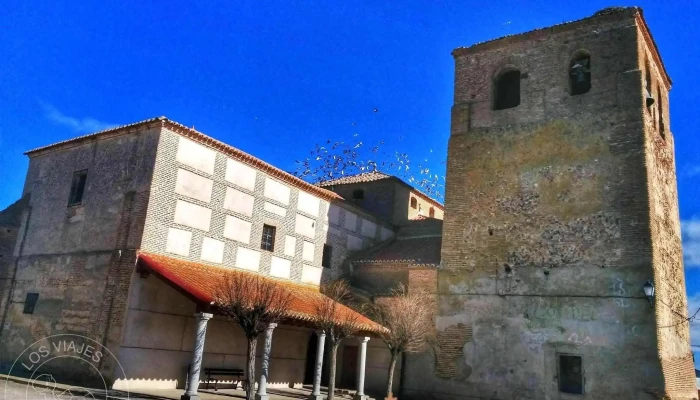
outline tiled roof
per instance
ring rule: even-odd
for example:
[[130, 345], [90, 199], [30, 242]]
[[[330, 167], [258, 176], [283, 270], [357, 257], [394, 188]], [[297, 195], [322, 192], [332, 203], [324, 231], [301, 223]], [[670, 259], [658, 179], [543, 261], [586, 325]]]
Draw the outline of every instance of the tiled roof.
[[363, 264], [396, 263], [418, 265], [427, 265], [436, 266], [440, 264], [441, 236], [428, 236], [426, 237], [398, 238], [389, 243], [374, 249], [369, 250], [352, 261], [353, 265]]
[[152, 124], [160, 124], [192, 140], [228, 155], [237, 160], [249, 165], [293, 186], [328, 200], [342, 200], [341, 196], [331, 191], [309, 183], [264, 161], [227, 144], [165, 117], [161, 116], [125, 125], [70, 139], [30, 150], [23, 154], [29, 155], [46, 150], [77, 145], [81, 143], [98, 137], [122, 134], [137, 127]]
[[319, 182], [317, 185], [321, 187], [325, 187], [337, 185], [360, 183], [370, 182], [390, 178], [395, 178], [391, 175], [387, 174], [377, 171], [372, 171], [370, 172], [366, 172], [354, 175], [350, 175], [335, 179]]
[[[217, 284], [228, 274], [252, 274], [251, 272], [208, 265], [151, 253], [141, 252], [138, 257], [140, 265], [144, 266], [200, 303], [205, 305], [212, 304]], [[324, 295], [315, 287], [268, 278], [284, 287], [292, 293], [292, 299], [286, 316], [290, 320], [311, 323], [316, 319], [316, 304], [324, 299]], [[364, 331], [374, 333], [381, 332], [384, 328], [366, 317], [343, 305], [339, 305], [339, 312], [356, 314]]]
[[467, 47], [459, 47], [452, 51], [454, 58], [470, 52], [475, 49], [499, 43], [509, 43], [520, 39], [548, 33], [561, 28], [567, 29], [571, 25], [578, 24], [593, 19], [613, 15], [628, 13], [629, 16], [633, 16], [638, 19], [645, 40], [650, 48], [655, 61], [660, 67], [664, 81], [668, 89], [670, 89], [672, 82], [661, 58], [654, 40], [650, 33], [645, 19], [643, 14], [643, 10], [639, 7], [608, 7], [597, 12], [590, 16], [576, 20], [566, 22], [515, 34], [507, 35], [477, 43]]
[[378, 171], [371, 171], [358, 174], [345, 176], [340, 178], [318, 182], [316, 185], [320, 187], [329, 187], [337, 185], [364, 183], [387, 179], [393, 179], [408, 187], [415, 192], [441, 209], [444, 209], [444, 205], [411, 185], [407, 183], [398, 177]]

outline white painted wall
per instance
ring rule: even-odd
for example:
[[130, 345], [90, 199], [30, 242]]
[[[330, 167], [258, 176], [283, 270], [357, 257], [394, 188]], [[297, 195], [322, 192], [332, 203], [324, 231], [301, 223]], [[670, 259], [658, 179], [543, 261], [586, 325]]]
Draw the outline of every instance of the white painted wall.
[[294, 257], [296, 249], [296, 237], [288, 235], [285, 236], [285, 241], [284, 254], [291, 257]]
[[273, 256], [272, 255], [271, 262], [270, 275], [276, 277], [289, 279], [291, 274], [291, 261], [289, 260]]
[[237, 268], [245, 269], [253, 271], [258, 271], [260, 264], [260, 252], [242, 247], [239, 246], [236, 251], [236, 261], [235, 263]]
[[227, 186], [223, 207], [227, 209], [250, 217], [253, 215], [254, 201], [254, 196]]
[[227, 163], [225, 175], [225, 180], [250, 191], [254, 191], [257, 171], [253, 168], [237, 161], [227, 158]]
[[201, 258], [202, 260], [214, 263], [222, 263], [223, 259], [225, 244], [224, 242], [212, 238], [204, 237], [201, 249]]
[[377, 226], [376, 224], [368, 220], [363, 218], [361, 221], [361, 231], [362, 235], [366, 237], [373, 238], [376, 236]]
[[315, 220], [300, 214], [296, 214], [295, 229], [295, 233], [305, 236], [312, 239], [315, 238]]
[[286, 212], [288, 211], [284, 208], [269, 202], [265, 202], [264, 206], [264, 210], [273, 213], [282, 217], [286, 216]]
[[298, 198], [298, 210], [302, 211], [315, 217], [318, 216], [320, 205], [320, 200], [319, 198], [302, 191], [299, 191]]
[[351, 231], [356, 231], [357, 229], [357, 215], [353, 213], [346, 210], [345, 213], [345, 225], [344, 223], [345, 228]]
[[212, 180], [180, 168], [178, 169], [175, 192], [182, 195], [208, 203], [210, 202], [213, 185], [213, 181]]
[[265, 179], [264, 196], [268, 198], [279, 202], [283, 204], [288, 205], [290, 196], [290, 188], [287, 186], [271, 178], [267, 177]]
[[213, 150], [180, 136], [176, 160], [191, 167], [204, 172], [210, 175], [214, 174], [214, 170], [216, 154]]
[[302, 254], [302, 259], [305, 261], [312, 262], [313, 264], [314, 259], [315, 247], [314, 243], [306, 241], [303, 241]]
[[183, 256], [189, 256], [192, 233], [188, 231], [182, 230], [175, 228], [169, 228], [165, 251], [171, 253]]
[[223, 235], [226, 238], [237, 241], [242, 243], [249, 244], [251, 235], [251, 222], [232, 216], [228, 215], [226, 217]]
[[174, 216], [174, 222], [183, 225], [208, 232], [210, 227], [211, 213], [211, 209], [181, 200], [177, 200]]
[[323, 267], [318, 267], [306, 264], [303, 264], [302, 271], [301, 281], [305, 283], [309, 283], [318, 285], [320, 284], [322, 272]]

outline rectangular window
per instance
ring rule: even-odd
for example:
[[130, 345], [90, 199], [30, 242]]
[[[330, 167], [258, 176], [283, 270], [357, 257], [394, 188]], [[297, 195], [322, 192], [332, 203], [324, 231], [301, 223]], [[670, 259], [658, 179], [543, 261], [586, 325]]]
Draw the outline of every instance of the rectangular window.
[[558, 358], [559, 376], [559, 388], [560, 392], [574, 394], [584, 394], [584, 378], [583, 373], [582, 358], [581, 356], [565, 354], [559, 354]]
[[68, 206], [72, 206], [79, 205], [82, 203], [85, 186], [86, 182], [87, 174], [87, 170], [80, 171], [74, 172], [73, 176], [72, 181]]
[[274, 244], [276, 232], [276, 227], [268, 225], [263, 225], [263, 230], [261, 244], [261, 249], [269, 251], [274, 251]]
[[332, 266], [332, 246], [325, 244], [324, 245], [323, 249], [322, 262], [322, 266], [326, 268], [331, 268]]
[[28, 293], [26, 296], [23, 313], [26, 314], [33, 314], [39, 295], [38, 293]]

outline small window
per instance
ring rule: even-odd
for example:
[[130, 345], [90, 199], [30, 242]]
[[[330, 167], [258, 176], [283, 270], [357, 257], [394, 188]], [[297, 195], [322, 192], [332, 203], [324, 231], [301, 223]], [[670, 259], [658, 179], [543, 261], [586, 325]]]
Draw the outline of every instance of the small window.
[[364, 190], [360, 189], [356, 190], [354, 190], [352, 194], [353, 199], [359, 200], [363, 200], [364, 198]]
[[71, 206], [80, 205], [82, 202], [86, 182], [87, 174], [87, 170], [80, 171], [74, 172], [71, 187], [68, 205]]
[[559, 389], [561, 393], [580, 394], [584, 394], [584, 381], [582, 361], [582, 357], [575, 355], [559, 354]]
[[276, 227], [269, 225], [264, 224], [263, 227], [262, 237], [261, 244], [261, 250], [274, 251], [274, 246], [276, 231]]
[[429, 217], [434, 218], [435, 216], [435, 210], [432, 206], [429, 210]]
[[322, 261], [322, 266], [326, 268], [331, 268], [332, 266], [332, 246], [328, 245], [329, 244], [324, 244], [323, 250]]
[[417, 207], [417, 199], [414, 197], [412, 197], [410, 201], [410, 204], [411, 208], [416, 209]]
[[495, 82], [495, 93], [494, 110], [499, 110], [517, 107], [520, 103], [520, 81], [521, 75], [519, 70], [510, 70], [500, 74]]
[[652, 112], [651, 107], [654, 103], [654, 99], [652, 93], [652, 88], [651, 71], [649, 63], [647, 58], [645, 65], [645, 91], [646, 89], [645, 98], [645, 103], [648, 111]]
[[658, 100], [658, 104], [659, 114], [658, 118], [659, 122], [659, 126], [658, 128], [660, 136], [665, 140], [666, 139], [665, 130], [664, 112], [663, 103], [663, 95], [660, 86], [657, 86]]
[[24, 314], [33, 314], [39, 295], [38, 293], [27, 293], [23, 311]]
[[589, 55], [583, 55], [574, 58], [571, 62], [569, 74], [570, 84], [570, 93], [572, 96], [584, 94], [590, 91], [591, 86], [590, 57]]

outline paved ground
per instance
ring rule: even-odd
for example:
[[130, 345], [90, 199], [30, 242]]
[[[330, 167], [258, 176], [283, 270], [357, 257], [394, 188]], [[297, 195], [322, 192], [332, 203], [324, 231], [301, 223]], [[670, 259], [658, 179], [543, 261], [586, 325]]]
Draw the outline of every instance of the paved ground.
[[[117, 391], [108, 391], [91, 389], [73, 388], [63, 385], [57, 385], [53, 387], [34, 386], [25, 382], [5, 379], [4, 375], [0, 379], [0, 400], [79, 400], [84, 399], [107, 400], [178, 400], [183, 393], [182, 389], [172, 390], [145, 390], [133, 391], [129, 394]], [[243, 390], [224, 389], [217, 392], [213, 390], [199, 390], [201, 400], [233, 400], [245, 398]], [[267, 389], [271, 400], [306, 399], [310, 392], [306, 389]], [[336, 395], [337, 399], [350, 399], [350, 395]]]

